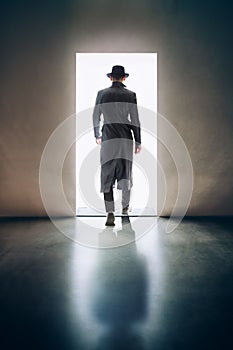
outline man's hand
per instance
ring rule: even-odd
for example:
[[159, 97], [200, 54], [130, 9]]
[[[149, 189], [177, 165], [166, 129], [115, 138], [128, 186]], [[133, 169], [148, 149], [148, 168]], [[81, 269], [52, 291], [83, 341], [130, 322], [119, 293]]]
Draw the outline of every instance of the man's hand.
[[139, 153], [141, 150], [141, 145], [136, 145], [135, 148], [135, 154]]
[[96, 138], [96, 142], [99, 146], [101, 144], [102, 140], [101, 138]]

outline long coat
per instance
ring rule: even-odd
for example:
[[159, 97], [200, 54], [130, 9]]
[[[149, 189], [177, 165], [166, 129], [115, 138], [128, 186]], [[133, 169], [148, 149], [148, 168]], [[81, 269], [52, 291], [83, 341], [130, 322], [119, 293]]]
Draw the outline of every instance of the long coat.
[[[97, 94], [95, 106], [93, 112], [94, 137], [102, 139], [100, 152], [101, 172], [101, 185], [100, 192], [110, 192], [111, 186], [115, 188], [115, 182], [117, 179], [117, 188], [130, 190], [133, 185], [132, 173], [133, 151], [133, 135], [136, 145], [141, 145], [141, 131], [137, 105], [137, 100], [136, 93], [126, 88], [125, 84], [115, 81], [117, 82], [112, 82], [112, 86], [99, 91]], [[101, 115], [103, 115], [103, 124], [101, 129]]]

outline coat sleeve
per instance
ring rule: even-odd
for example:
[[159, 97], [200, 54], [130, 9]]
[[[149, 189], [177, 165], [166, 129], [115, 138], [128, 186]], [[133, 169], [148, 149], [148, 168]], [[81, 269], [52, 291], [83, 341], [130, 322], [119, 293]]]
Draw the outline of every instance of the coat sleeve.
[[96, 100], [94, 108], [92, 118], [93, 116], [93, 122], [94, 134], [95, 138], [101, 138], [100, 127], [100, 117], [102, 113], [100, 103], [100, 90], [97, 94]]
[[139, 117], [137, 105], [137, 100], [136, 93], [133, 94], [133, 100], [131, 104], [130, 102], [130, 106], [129, 110], [131, 123], [131, 128], [133, 132], [136, 145], [140, 145], [141, 143], [141, 129]]

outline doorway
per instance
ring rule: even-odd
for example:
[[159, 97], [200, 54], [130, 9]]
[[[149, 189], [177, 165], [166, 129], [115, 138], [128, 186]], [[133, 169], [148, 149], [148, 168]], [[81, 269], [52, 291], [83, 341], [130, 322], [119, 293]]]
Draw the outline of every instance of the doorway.
[[[105, 75], [111, 71], [113, 65], [123, 65], [129, 76], [124, 83], [128, 89], [136, 92], [140, 120], [141, 124], [142, 146], [142, 150], [140, 154], [134, 156], [133, 169], [133, 185], [130, 204], [131, 210], [129, 214], [131, 216], [151, 216], [157, 216], [157, 147], [157, 120], [156, 116], [157, 110], [157, 53], [81, 53], [77, 52], [76, 58], [76, 141], [76, 216], [106, 216], [104, 206], [103, 195], [100, 191], [100, 166], [97, 160], [95, 168], [93, 165], [98, 158], [99, 147], [95, 142], [92, 124], [92, 113], [98, 91], [107, 87], [111, 86], [111, 80]], [[136, 158], [145, 156], [145, 150], [149, 150], [152, 154], [154, 164], [149, 169], [151, 179], [153, 179], [153, 203], [148, 204], [148, 197], [151, 190], [148, 181], [148, 177], [143, 168], [137, 160], [143, 158]], [[144, 128], [143, 119], [143, 114], [150, 110], [155, 116], [149, 131]], [[119, 215], [121, 210], [120, 206], [121, 192], [114, 187], [114, 196], [116, 204], [116, 216]], [[87, 180], [83, 186], [84, 181], [85, 176]]]

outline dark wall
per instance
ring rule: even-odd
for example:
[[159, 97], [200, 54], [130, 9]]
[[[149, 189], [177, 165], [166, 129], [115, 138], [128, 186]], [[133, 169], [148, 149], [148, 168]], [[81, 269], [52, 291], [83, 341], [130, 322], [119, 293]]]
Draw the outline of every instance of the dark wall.
[[[1, 28], [0, 85], [0, 116], [1, 120], [0, 137], [0, 158], [1, 162], [0, 183], [0, 216], [23, 215], [46, 215], [40, 195], [38, 174], [41, 155], [46, 142], [52, 132], [61, 122], [75, 111], [75, 52], [158, 52], [158, 111], [168, 119], [177, 129], [183, 138], [190, 153], [193, 164], [194, 176], [194, 191], [187, 215], [233, 215], [233, 189], [232, 185], [233, 167], [231, 157], [233, 144], [232, 133], [233, 120], [232, 115], [232, 64], [233, 60], [232, 41], [232, 9], [227, 0], [221, 2], [209, 1], [162, 0], [156, 1], [140, 0], [122, 1], [101, 0], [93, 1], [60, 0], [35, 2], [23, 1], [14, 1], [1, 5], [0, 24]], [[158, 143], [158, 158], [165, 172], [168, 189], [163, 215], [169, 215], [175, 202], [177, 191], [177, 177], [175, 165], [164, 146]], [[63, 181], [67, 199], [72, 207], [75, 208], [75, 154], [73, 146], [65, 162], [63, 172]], [[158, 137], [161, 130], [158, 124]]]

